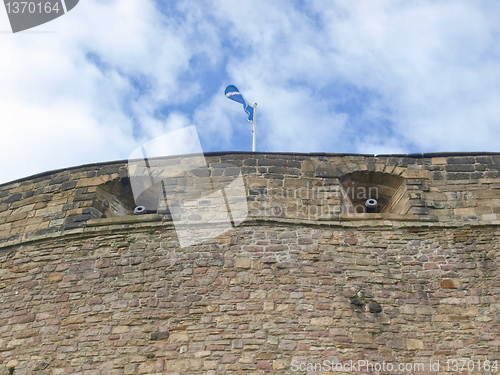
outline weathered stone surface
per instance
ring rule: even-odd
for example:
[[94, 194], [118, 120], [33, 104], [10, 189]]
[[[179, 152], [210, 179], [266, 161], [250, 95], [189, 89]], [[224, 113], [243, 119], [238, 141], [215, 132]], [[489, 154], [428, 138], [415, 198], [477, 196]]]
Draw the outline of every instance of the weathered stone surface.
[[455, 289], [459, 288], [459, 280], [455, 279], [442, 279], [440, 282], [441, 288], [446, 289]]
[[169, 341], [173, 343], [178, 343], [189, 342], [189, 337], [188, 333], [184, 332], [173, 332], [170, 334]]
[[[258, 166], [243, 171], [248, 181], [259, 181], [259, 187], [248, 185], [250, 217], [274, 217], [312, 221], [319, 220], [338, 220], [348, 205], [340, 192], [341, 179], [353, 171], [369, 171], [405, 177], [409, 196], [408, 204], [397, 208], [392, 214], [414, 214], [443, 222], [470, 222], [474, 219], [476, 224], [498, 224], [499, 218], [481, 215], [495, 214], [500, 208], [500, 163], [496, 162], [498, 154], [487, 155], [455, 156], [430, 154], [400, 155], [381, 157], [354, 155], [332, 156], [328, 154], [319, 155], [261, 154], [256, 158], [250, 154], [206, 155], [210, 169], [193, 169], [192, 175], [195, 180], [194, 187], [208, 187], [212, 182], [209, 178], [222, 178], [221, 186], [228, 183], [240, 171], [239, 166]], [[141, 219], [130, 214], [134, 208], [133, 198], [130, 191], [123, 190], [130, 185], [126, 164], [119, 163], [85, 166], [52, 173], [13, 185], [5, 184], [0, 187], [0, 242], [6, 242], [18, 238], [21, 233], [32, 238], [67, 230], [85, 230], [86, 224], [97, 225], [109, 225], [113, 215], [118, 215], [116, 224], [132, 224]], [[477, 184], [471, 191], [479, 200], [457, 198], [435, 201], [431, 196], [421, 194], [430, 191], [438, 195], [456, 191], [457, 184], [467, 185], [462, 190], [464, 197], [471, 184]], [[164, 183], [169, 186], [189, 187], [187, 178], [170, 179]], [[164, 161], [165, 166], [181, 165], [180, 159], [174, 157]], [[172, 217], [166, 209], [160, 219], [171, 221]], [[457, 208], [471, 208], [467, 211], [448, 211]], [[48, 223], [39, 223], [40, 216]], [[379, 215], [376, 220], [385, 219]]]
[[[126, 165], [80, 167], [17, 183], [0, 185], [0, 370], [0, 375], [15, 367], [15, 373], [65, 374], [262, 373], [289, 374], [293, 358], [336, 358], [344, 362], [353, 359], [352, 354], [381, 359], [405, 358], [407, 362], [427, 359], [500, 358], [498, 311], [500, 244], [500, 178], [496, 177], [499, 162], [491, 156], [391, 156], [273, 155], [232, 154], [208, 156], [228, 183], [240, 164], [250, 168], [245, 179], [257, 183], [248, 192], [258, 206], [250, 208], [250, 219], [221, 236], [189, 248], [180, 248], [173, 225], [166, 215], [128, 215], [122, 184]], [[339, 193], [342, 176], [353, 171], [391, 172], [406, 179], [408, 201], [399, 213], [382, 213], [333, 216], [319, 213], [331, 202], [346, 203]], [[124, 215], [102, 218], [115, 202], [114, 210]], [[267, 208], [279, 205], [285, 209], [280, 217]], [[195, 182], [205, 184], [207, 179], [202, 172]], [[406, 208], [424, 216], [410, 215]]]
[[315, 318], [311, 319], [311, 325], [324, 326], [329, 326], [333, 325], [334, 322], [332, 317], [322, 317], [320, 318]]
[[240, 257], [242, 256], [235, 258], [235, 267], [238, 268], [250, 268], [251, 266], [251, 258], [247, 257]]
[[373, 313], [378, 313], [382, 311], [382, 306], [379, 304], [373, 301], [370, 301], [369, 305], [368, 303], [369, 311]]
[[[384, 230], [368, 227], [356, 228], [356, 246], [345, 246], [344, 238], [353, 238], [353, 229], [318, 225], [314, 227], [274, 222], [237, 227], [219, 247], [208, 244], [193, 249], [180, 249], [173, 240], [175, 235], [169, 226], [152, 232], [131, 228], [83, 238], [38, 241], [16, 249], [15, 262], [2, 264], [0, 298], [4, 308], [0, 314], [4, 326], [24, 327], [16, 338], [1, 338], [0, 346], [21, 357], [27, 348], [24, 340], [41, 335], [45, 354], [50, 348], [70, 355], [73, 366], [64, 359], [44, 360], [52, 368], [70, 368], [85, 363], [83, 347], [92, 348], [101, 354], [93, 359], [96, 368], [105, 369], [105, 359], [120, 355], [122, 362], [112, 365], [126, 373], [184, 371], [214, 371], [221, 366], [228, 371], [251, 368], [288, 374], [293, 356], [309, 356], [310, 348], [319, 345], [348, 348], [361, 353], [369, 347], [384, 353], [416, 354], [426, 350], [453, 358], [454, 352], [439, 349], [432, 345], [441, 337], [449, 337], [452, 342], [477, 342], [477, 348], [494, 340], [485, 340], [485, 332], [492, 323], [486, 312], [496, 304], [490, 290], [498, 282], [497, 263], [500, 257], [497, 228], [492, 227], [476, 228], [464, 227], [427, 229], [414, 227]], [[470, 246], [487, 243], [488, 252], [476, 256]], [[488, 356], [498, 355], [499, 346], [488, 344]], [[15, 291], [21, 291], [20, 298], [34, 297], [18, 306]], [[373, 331], [374, 314], [385, 323]], [[77, 333], [81, 340], [66, 339], [67, 330]], [[467, 280], [466, 295], [455, 294], [463, 288], [461, 280]], [[138, 354], [125, 355], [120, 348], [133, 348]], [[30, 278], [34, 271], [25, 273], [22, 269], [37, 270], [42, 277]], [[274, 262], [260, 262], [267, 256], [275, 257]], [[227, 260], [221, 263], [211, 263], [217, 257]], [[418, 337], [407, 337], [408, 332], [418, 332]], [[35, 303], [40, 299], [51, 302], [41, 305]], [[376, 303], [385, 307], [376, 313]], [[101, 271], [115, 272], [111, 278]], [[361, 308], [351, 307], [351, 302], [357, 302]], [[385, 260], [370, 262], [378, 256]], [[238, 258], [246, 260], [237, 267]], [[144, 277], [141, 272], [147, 273], [155, 277]], [[342, 361], [349, 358], [337, 353]]]
[[406, 342], [408, 351], [409, 350], [421, 350], [425, 349], [424, 343], [420, 340], [414, 339], [408, 339]]
[[151, 340], [155, 340], [153, 341], [160, 340], [166, 340], [168, 339], [170, 335], [168, 331], [163, 332], [159, 331], [160, 332], [155, 332], [151, 333]]
[[278, 349], [284, 351], [293, 351], [297, 348], [298, 344], [296, 341], [288, 340], [284, 340], [280, 342]]
[[7, 362], [6, 367], [6, 368], [11, 369], [15, 368], [19, 363], [19, 361], [17, 360], [11, 360]]
[[62, 281], [64, 275], [61, 273], [51, 273], [47, 279], [47, 283], [49, 284], [52, 283], [56, 283]]

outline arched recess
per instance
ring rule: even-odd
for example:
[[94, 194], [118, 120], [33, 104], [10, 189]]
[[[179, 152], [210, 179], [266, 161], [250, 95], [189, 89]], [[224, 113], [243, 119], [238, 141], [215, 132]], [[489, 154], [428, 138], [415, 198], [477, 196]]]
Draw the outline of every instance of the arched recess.
[[342, 213], [362, 213], [366, 212], [365, 203], [367, 199], [376, 199], [378, 203], [375, 213], [405, 214], [408, 207], [409, 195], [406, 188], [405, 179], [402, 177], [388, 173], [368, 171], [353, 172], [345, 175], [340, 178], [340, 185], [342, 208]]
[[112, 217], [132, 215], [134, 210], [135, 204], [129, 180], [129, 178], [124, 178], [122, 179], [112, 180], [100, 185], [96, 189], [96, 196], [92, 204], [93, 207], [102, 213], [102, 217]]

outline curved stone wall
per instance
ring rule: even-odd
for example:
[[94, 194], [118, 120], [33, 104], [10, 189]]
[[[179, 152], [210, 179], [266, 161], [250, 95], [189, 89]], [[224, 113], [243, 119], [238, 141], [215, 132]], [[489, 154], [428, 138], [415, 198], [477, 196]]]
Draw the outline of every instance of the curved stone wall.
[[[201, 184], [208, 178], [232, 178], [241, 170], [246, 186], [250, 217], [296, 219], [313, 222], [318, 220], [341, 221], [356, 219], [388, 219], [449, 222], [458, 222], [472, 224], [500, 224], [500, 154], [439, 154], [395, 156], [379, 156], [315, 154], [226, 153], [205, 155], [211, 175], [197, 175], [195, 170], [189, 177], [192, 185]], [[82, 231], [88, 219], [132, 215], [133, 203], [127, 162], [115, 162], [90, 165], [46, 173], [10, 183], [0, 185], [0, 242], [13, 244], [32, 239], [58, 234], [66, 230]], [[404, 179], [404, 205], [388, 212], [369, 216], [349, 215], [345, 207], [349, 204], [347, 197], [364, 193], [355, 187], [346, 193], [341, 180], [358, 171], [388, 175]], [[382, 185], [378, 180], [377, 184], [383, 196]], [[408, 215], [405, 217], [391, 217], [391, 215]], [[164, 214], [161, 220], [170, 220]]]
[[[439, 363], [440, 374], [455, 374], [452, 361], [467, 360], [477, 366], [485, 361], [500, 361], [500, 278], [498, 271], [500, 252], [498, 155], [392, 156], [388, 157], [282, 154], [224, 154], [207, 156], [212, 169], [229, 168], [221, 163], [232, 163], [241, 167], [247, 188], [250, 218], [224, 235], [187, 248], [180, 248], [174, 225], [167, 214], [130, 215], [126, 163], [120, 162], [88, 166], [53, 172], [0, 186], [0, 374], [256, 374], [357, 373], [348, 364], [394, 365], [425, 366], [424, 373], [436, 373], [428, 366]], [[351, 214], [342, 212], [341, 177], [358, 170], [393, 174], [404, 178], [408, 200], [400, 213]], [[340, 207], [340, 211], [320, 215], [295, 208]], [[342, 371], [328, 369], [333, 362], [344, 364]], [[313, 187], [327, 187], [316, 194]], [[277, 215], [275, 206], [284, 208]]]

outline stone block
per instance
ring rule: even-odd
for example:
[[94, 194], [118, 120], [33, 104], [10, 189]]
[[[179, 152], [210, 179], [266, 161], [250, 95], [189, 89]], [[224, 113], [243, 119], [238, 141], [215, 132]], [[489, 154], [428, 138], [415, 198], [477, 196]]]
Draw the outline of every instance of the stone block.
[[440, 281], [440, 285], [442, 289], [456, 289], [460, 287], [460, 284], [458, 279], [454, 279], [448, 278], [447, 279], [443, 279]]
[[298, 176], [301, 174], [300, 170], [296, 168], [286, 167], [270, 167], [269, 166], [268, 171], [270, 174], [289, 175], [294, 175]]
[[447, 172], [446, 175], [446, 179], [451, 180], [470, 180], [471, 176], [471, 174], [467, 172]]
[[454, 209], [454, 213], [455, 215], [464, 216], [472, 216], [476, 215], [474, 207], [468, 207], [466, 208], [458, 208]]
[[352, 339], [354, 343], [361, 343], [368, 344], [373, 342], [373, 338], [371, 333], [358, 332], [352, 334]]
[[286, 166], [287, 163], [286, 160], [280, 159], [272, 159], [262, 158], [258, 158], [257, 161], [258, 165], [261, 166]]
[[19, 361], [14, 359], [13, 360], [9, 360], [6, 365], [6, 368], [11, 369], [15, 368], [17, 365], [18, 367]]
[[430, 177], [430, 173], [428, 170], [410, 169], [406, 169], [402, 174], [401, 176], [408, 179], [429, 179]]
[[189, 342], [189, 336], [187, 332], [173, 332], [170, 334], [169, 341], [169, 342], [174, 343], [184, 343]]
[[432, 164], [435, 165], [446, 165], [447, 163], [446, 158], [444, 157], [436, 157], [432, 158]]
[[63, 276], [65, 276], [61, 273], [53, 273], [51, 274], [50, 274], [46, 281], [48, 284], [57, 283], [63, 280]]
[[99, 185], [103, 184], [109, 181], [109, 176], [104, 175], [99, 177], [87, 178], [78, 180], [76, 187], [96, 186]]
[[376, 302], [372, 301], [370, 301], [368, 305], [368, 308], [370, 312], [374, 313], [378, 313], [382, 311], [382, 306]]
[[320, 317], [318, 318], [312, 318], [311, 321], [311, 325], [316, 326], [332, 326], [334, 322], [333, 318], [331, 317]]
[[312, 161], [308, 160], [304, 160], [302, 163], [301, 168], [302, 173], [306, 174], [310, 174], [314, 172], [315, 167], [315, 163]]
[[471, 156], [466, 156], [468, 157], [450, 157], [446, 158], [446, 160], [448, 164], [473, 164], [476, 162], [475, 158]]
[[297, 347], [298, 343], [296, 341], [290, 340], [283, 340], [279, 343], [278, 350], [287, 351], [294, 351]]
[[425, 347], [423, 341], [415, 339], [407, 339], [406, 343], [408, 351], [409, 350], [421, 350], [425, 349]]
[[315, 177], [329, 178], [333, 178], [340, 177], [345, 174], [335, 165], [331, 164], [320, 164], [315, 167]]
[[251, 267], [251, 259], [248, 257], [236, 257], [235, 262], [235, 267], [238, 268], [242, 268], [247, 269]]
[[257, 363], [257, 367], [259, 370], [270, 371], [268, 370], [273, 370], [273, 366], [270, 361], [258, 361]]
[[275, 360], [274, 362], [273, 360], [273, 365], [272, 369], [275, 370], [283, 370], [287, 368], [288, 366], [287, 362], [286, 362], [282, 360]]
[[468, 164], [452, 164], [450, 165], [446, 165], [445, 167], [445, 171], [448, 172], [474, 172], [475, 170], [474, 165]]

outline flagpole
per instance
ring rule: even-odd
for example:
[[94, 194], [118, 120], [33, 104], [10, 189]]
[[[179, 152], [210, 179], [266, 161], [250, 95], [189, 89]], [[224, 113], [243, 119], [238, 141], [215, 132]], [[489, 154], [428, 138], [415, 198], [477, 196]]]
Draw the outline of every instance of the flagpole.
[[256, 109], [257, 103], [254, 103], [253, 110], [253, 146], [252, 151], [255, 152], [256, 150]]

